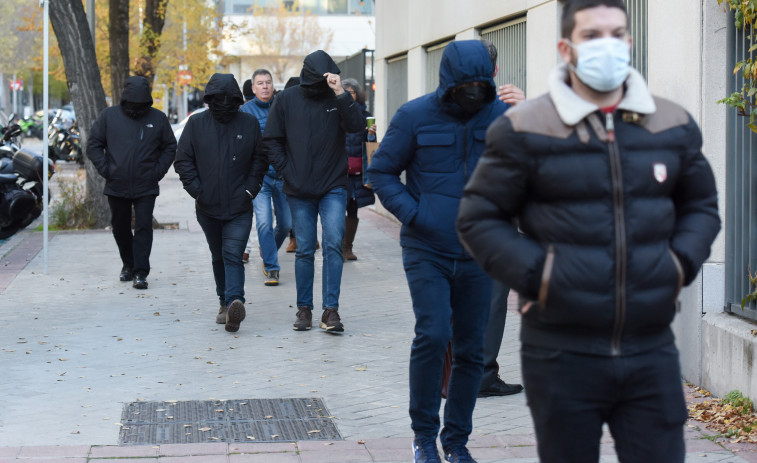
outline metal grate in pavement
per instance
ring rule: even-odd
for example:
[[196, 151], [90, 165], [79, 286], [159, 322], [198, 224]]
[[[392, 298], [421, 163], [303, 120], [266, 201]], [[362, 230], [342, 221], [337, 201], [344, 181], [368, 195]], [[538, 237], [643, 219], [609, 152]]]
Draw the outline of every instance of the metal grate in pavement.
[[341, 440], [342, 438], [322, 400], [318, 398], [290, 398], [286, 399], [262, 399], [199, 401], [134, 402], [125, 404], [122, 414], [119, 445], [151, 445], [183, 443], [232, 442], [281, 442], [311, 440]]

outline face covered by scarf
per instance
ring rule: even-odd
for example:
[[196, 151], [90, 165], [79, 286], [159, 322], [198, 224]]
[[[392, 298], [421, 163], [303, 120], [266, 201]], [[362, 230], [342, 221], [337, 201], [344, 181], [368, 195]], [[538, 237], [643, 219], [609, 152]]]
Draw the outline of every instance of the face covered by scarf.
[[127, 101], [123, 101], [121, 104], [121, 108], [128, 117], [135, 119], [139, 118], [148, 112], [152, 105], [152, 104], [148, 102], [138, 103]]
[[472, 115], [478, 112], [487, 102], [487, 86], [473, 85], [468, 84], [453, 88], [451, 95], [451, 99], [461, 107], [464, 109], [467, 114]]
[[229, 123], [231, 120], [238, 111], [241, 104], [237, 99], [224, 94], [215, 94], [208, 102], [209, 110], [214, 119], [221, 123]]

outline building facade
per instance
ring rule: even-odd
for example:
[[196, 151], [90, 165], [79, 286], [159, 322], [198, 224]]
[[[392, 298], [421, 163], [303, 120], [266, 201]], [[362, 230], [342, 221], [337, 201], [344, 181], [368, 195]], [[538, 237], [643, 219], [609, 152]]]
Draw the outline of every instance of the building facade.
[[[757, 343], [757, 310], [752, 302], [741, 311], [741, 299], [752, 290], [747, 277], [749, 268], [757, 271], [757, 197], [751, 160], [757, 147], [753, 136], [733, 110], [716, 102], [741, 86], [731, 71], [745, 40], [734, 27], [732, 14], [715, 0], [702, 0], [693, 4], [690, 0], [627, 0], [630, 30], [634, 40], [632, 63], [647, 79], [652, 93], [677, 102], [686, 108], [700, 125], [704, 139], [704, 152], [716, 175], [723, 229], [713, 246], [710, 258], [693, 284], [680, 295], [681, 311], [674, 322], [684, 378], [721, 396], [734, 389], [757, 399], [757, 370], [751, 369]], [[394, 113], [404, 102], [434, 90], [438, 83], [438, 68], [443, 47], [452, 40], [487, 38], [496, 44], [499, 52], [497, 84], [514, 83], [525, 90], [527, 99], [547, 92], [547, 76], [558, 62], [557, 45], [562, 8], [556, 0], [474, 0], [467, 2], [448, 0], [382, 0], [376, 3], [376, 96], [375, 109], [380, 139]]]

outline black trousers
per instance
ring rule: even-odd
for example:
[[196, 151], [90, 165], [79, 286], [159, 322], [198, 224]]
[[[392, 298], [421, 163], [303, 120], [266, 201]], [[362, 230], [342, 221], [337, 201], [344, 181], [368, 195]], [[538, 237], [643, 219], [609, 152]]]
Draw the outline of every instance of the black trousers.
[[595, 356], [527, 345], [523, 345], [521, 353], [523, 377], [527, 401], [535, 426], [539, 458], [542, 463], [576, 463], [599, 462], [603, 423], [607, 423], [615, 442], [615, 448], [619, 461], [625, 463], [683, 463], [685, 456], [683, 433], [687, 415], [677, 350], [672, 343], [637, 355], [614, 357]]
[[[123, 198], [108, 195], [108, 200], [111, 211], [111, 220], [112, 230], [118, 249], [124, 267], [131, 268], [134, 274], [146, 277], [150, 271], [150, 265], [149, 260], [153, 239], [152, 216], [156, 199], [155, 195], [133, 198]], [[134, 210], [135, 224], [133, 234], [131, 228], [132, 206]]]
[[505, 327], [507, 312], [507, 304], [510, 288], [497, 280], [493, 280], [492, 295], [488, 322], [484, 336], [484, 372], [481, 383], [482, 388], [488, 387], [497, 379], [499, 372], [499, 366], [497, 361], [503, 337]]

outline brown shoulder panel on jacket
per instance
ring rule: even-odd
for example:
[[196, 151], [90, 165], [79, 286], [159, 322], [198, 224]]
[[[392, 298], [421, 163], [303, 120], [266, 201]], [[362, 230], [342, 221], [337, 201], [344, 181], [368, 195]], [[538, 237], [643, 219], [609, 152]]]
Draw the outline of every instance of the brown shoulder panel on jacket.
[[654, 100], [657, 108], [656, 112], [646, 117], [642, 124], [650, 132], [656, 134], [675, 127], [685, 125], [690, 122], [690, 116], [683, 107], [669, 100], [655, 96]]
[[504, 115], [510, 119], [514, 131], [532, 133], [557, 138], [565, 139], [569, 138], [574, 131], [574, 128], [566, 125], [562, 122], [552, 101], [548, 94], [546, 94], [532, 100], [527, 100], [509, 109]]

